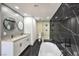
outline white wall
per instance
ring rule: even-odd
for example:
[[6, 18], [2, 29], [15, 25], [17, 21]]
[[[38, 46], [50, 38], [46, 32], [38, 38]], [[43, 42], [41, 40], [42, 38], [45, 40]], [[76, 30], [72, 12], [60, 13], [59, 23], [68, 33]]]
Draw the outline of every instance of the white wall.
[[1, 54], [1, 3], [0, 5], [0, 56]]
[[24, 20], [24, 33], [30, 33], [31, 37], [31, 42], [30, 40], [31, 44], [32, 45], [33, 45], [37, 38], [36, 37], [37, 33], [36, 32], [36, 20], [32, 17], [25, 17]]
[[1, 38], [1, 3], [0, 5], [0, 40]]

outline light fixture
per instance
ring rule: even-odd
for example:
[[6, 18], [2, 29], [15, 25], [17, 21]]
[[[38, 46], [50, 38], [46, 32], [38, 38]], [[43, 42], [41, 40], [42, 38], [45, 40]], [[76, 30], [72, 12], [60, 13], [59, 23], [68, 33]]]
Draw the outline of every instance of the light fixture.
[[40, 20], [40, 17], [35, 17], [36, 20]]
[[38, 7], [40, 5], [36, 4], [35, 3], [34, 7]]
[[19, 14], [15, 13], [15, 16], [19, 16]]
[[57, 17], [56, 15], [55, 19], [59, 18]]
[[50, 19], [49, 15], [47, 18], [46, 16], [46, 19]]
[[15, 6], [16, 9], [21, 9], [17, 6]]
[[28, 16], [28, 14], [26, 13], [24, 13], [24, 16]]
[[22, 15], [27, 16], [32, 16], [29, 14], [25, 13]]

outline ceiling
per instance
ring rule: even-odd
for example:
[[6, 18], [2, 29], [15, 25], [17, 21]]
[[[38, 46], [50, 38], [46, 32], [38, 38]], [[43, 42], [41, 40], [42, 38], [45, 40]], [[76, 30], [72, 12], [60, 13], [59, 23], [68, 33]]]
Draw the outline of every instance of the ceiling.
[[24, 16], [32, 16], [36, 18], [36, 19], [40, 19], [44, 20], [48, 19], [46, 20], [50, 20], [50, 19], [55, 13], [61, 4], [62, 3], [6, 3], [6, 5], [7, 5], [18, 12]]

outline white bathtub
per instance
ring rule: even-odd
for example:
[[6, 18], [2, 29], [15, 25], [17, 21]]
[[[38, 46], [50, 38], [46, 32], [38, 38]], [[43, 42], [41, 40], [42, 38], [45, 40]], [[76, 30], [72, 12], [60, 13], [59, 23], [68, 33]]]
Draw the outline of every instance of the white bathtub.
[[38, 56], [63, 56], [63, 54], [62, 53], [56, 45], [56, 44], [49, 42], [43, 42], [40, 47], [39, 53]]

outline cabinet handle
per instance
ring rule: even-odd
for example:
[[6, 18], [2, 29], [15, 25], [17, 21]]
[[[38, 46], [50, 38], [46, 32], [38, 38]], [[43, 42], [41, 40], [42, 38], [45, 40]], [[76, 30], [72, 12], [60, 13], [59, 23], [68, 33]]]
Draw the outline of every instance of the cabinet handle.
[[29, 39], [26, 40], [29, 41]]
[[20, 48], [22, 45], [22, 43], [20, 43]]

